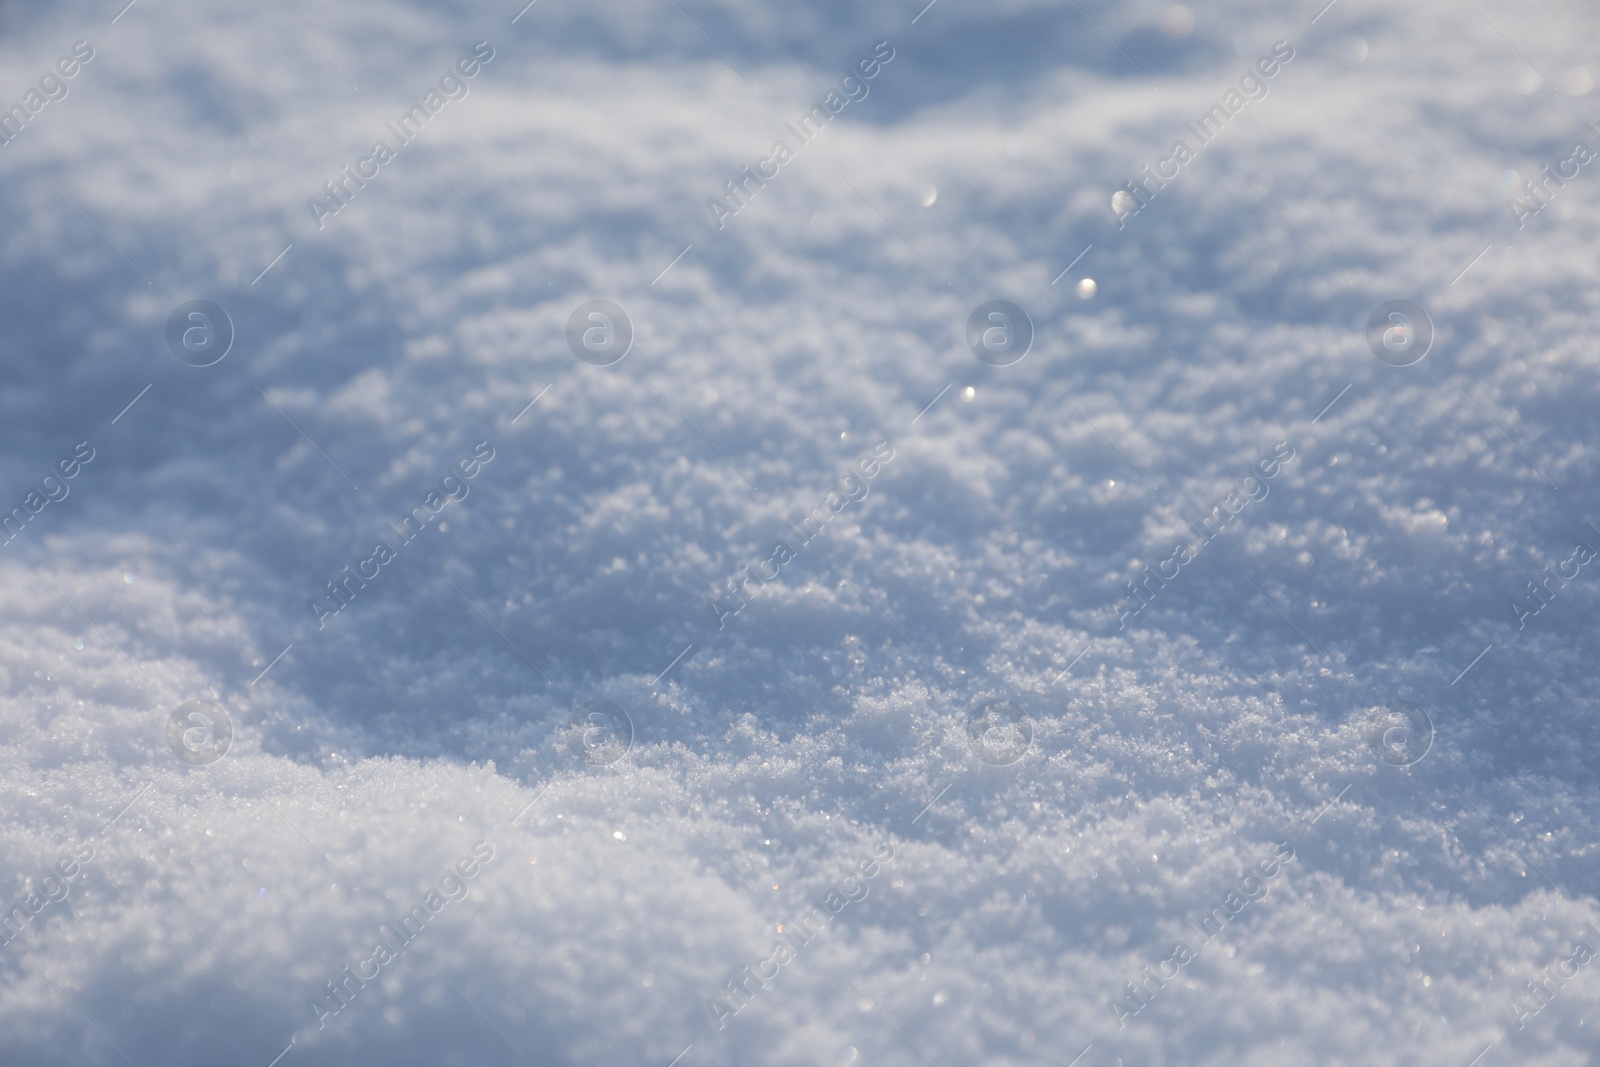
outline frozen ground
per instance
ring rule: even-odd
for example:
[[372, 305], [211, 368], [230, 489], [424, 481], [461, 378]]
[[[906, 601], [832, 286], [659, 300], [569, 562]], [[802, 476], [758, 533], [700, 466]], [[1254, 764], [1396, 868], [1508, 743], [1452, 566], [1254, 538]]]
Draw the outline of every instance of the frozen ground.
[[[0, 510], [18, 509], [0, 555], [0, 906], [0, 1064], [591, 1064], [1176, 1065], [1579, 1065], [1599, 1054], [1600, 940], [1594, 570], [1598, 169], [1572, 149], [1600, 150], [1600, 25], [1580, 2], [1150, 3], [741, 4], [694, 0], [490, 4], [0, 3], [0, 106], [24, 108], [23, 132], [0, 148]], [[995, 298], [1026, 309], [1035, 339], [1019, 363], [975, 358], [967, 318]], [[1424, 359], [1374, 358], [1367, 317], [1392, 299], [1425, 307], [1435, 332]], [[567, 320], [597, 298], [622, 307], [635, 336], [620, 362], [574, 358]], [[219, 304], [235, 332], [224, 359], [174, 358], [167, 321], [189, 300]], [[721, 227], [706, 202], [783, 139], [793, 155]], [[1112, 195], [1183, 138], [1198, 150], [1146, 205]], [[805, 145], [787, 127], [834, 91], [858, 96]], [[439, 107], [409, 145], [388, 130], [433, 88]], [[224, 709], [232, 745], [183, 711], [195, 699]], [[1231, 117], [1207, 145], [1186, 128], [1219, 103]], [[438, 514], [407, 544], [394, 529], [416, 507]], [[1519, 184], [1551, 167], [1542, 206]]]

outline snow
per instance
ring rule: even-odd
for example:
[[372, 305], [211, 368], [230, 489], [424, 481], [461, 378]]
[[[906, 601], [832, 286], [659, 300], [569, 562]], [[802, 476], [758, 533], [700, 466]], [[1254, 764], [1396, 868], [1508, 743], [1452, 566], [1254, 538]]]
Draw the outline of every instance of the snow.
[[[9, 108], [81, 40], [94, 55], [0, 152], [8, 235], [0, 247], [0, 507], [20, 509], [0, 551], [0, 990], [0, 1064], [812, 1064], [1579, 1064], [1593, 1057], [1600, 860], [1593, 661], [1593, 458], [1596, 193], [1576, 141], [1598, 150], [1593, 19], [1575, 3], [1523, 17], [1513, 4], [1054, 3], [607, 3], [206, 6], [182, 1], [103, 7], [0, 4], [0, 100]], [[1120, 229], [1112, 197], [1283, 41], [1295, 56]], [[325, 213], [308, 208], [413, 105], [460, 84], [418, 135]], [[1369, 347], [1368, 318], [1392, 300], [1419, 305], [1434, 329], [1425, 357], [1402, 367]], [[1024, 310], [1034, 335], [1021, 360], [975, 354], [968, 319], [997, 300]], [[866, 92], [801, 147], [785, 127], [888, 49]], [[220, 307], [234, 333], [221, 359], [180, 348], [194, 300]], [[581, 358], [568, 335], [616, 309], [627, 319], [622, 358]], [[766, 158], [779, 168], [719, 229], [706, 201]], [[389, 925], [422, 906], [429, 919], [409, 940]]]

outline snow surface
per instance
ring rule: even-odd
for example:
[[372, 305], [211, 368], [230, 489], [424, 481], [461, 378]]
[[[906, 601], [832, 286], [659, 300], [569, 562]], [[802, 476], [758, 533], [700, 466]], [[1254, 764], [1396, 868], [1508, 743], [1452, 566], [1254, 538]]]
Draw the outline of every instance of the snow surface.
[[[61, 488], [0, 552], [0, 906], [24, 909], [0, 950], [0, 1064], [987, 1064], [1583, 1064], [1600, 1055], [1600, 974], [1566, 961], [1600, 945], [1594, 569], [1528, 593], [1584, 544], [1596, 547], [1597, 168], [1583, 165], [1521, 229], [1506, 199], [1600, 135], [1600, 26], [1581, 2], [1194, 2], [1191, 18], [1146, 1], [745, 4], [717, 1], [497, 4], [115, 3], [0, 4], [0, 102], [11, 107], [80, 39], [95, 55], [0, 153], [5, 238], [0, 244], [0, 509]], [[1150, 204], [1116, 227], [1110, 201], [1281, 40], [1295, 55]], [[895, 58], [720, 231], [706, 205], [883, 40]], [[306, 205], [481, 40], [495, 57], [321, 229]], [[310, 606], [432, 491], [462, 493], [335, 615]], [[1037, 333], [1026, 359], [994, 368], [966, 346], [967, 316], [991, 298], [1024, 306]], [[1401, 298], [1426, 307], [1437, 335], [1420, 363], [1394, 368], [1367, 348], [1367, 315]], [[237, 333], [220, 363], [190, 367], [167, 349], [167, 317], [193, 298], [221, 304]], [[626, 359], [591, 367], [567, 349], [567, 317], [591, 298], [623, 306], [636, 332]], [[437, 891], [442, 904], [401, 955], [318, 1017], [342, 968], [370, 968], [380, 930]], [[169, 742], [169, 717], [191, 699], [225, 708], [233, 744], [213, 763]], [[1204, 545], [1120, 628], [1131, 582], [1183, 543]], [[782, 542], [793, 555], [732, 614], [726, 584]], [[1171, 971], [1177, 941], [1194, 956], [1134, 1014], [1124, 984]], [[773, 948], [816, 905], [828, 921], [778, 967]], [[854, 495], [808, 544], [794, 527], [839, 491]], [[1191, 528], [1234, 494], [1237, 513], [1211, 542]], [[67, 483], [40, 480], [85, 441], [94, 455]], [[983, 733], [989, 702], [1008, 700], [1024, 724]], [[1428, 716], [1411, 735], [1384, 732], [1399, 701]], [[463, 482], [457, 463], [484, 441], [494, 457]], [[894, 457], [865, 479], [856, 463], [884, 441]], [[1230, 919], [1208, 943], [1194, 929], [1218, 905]]]

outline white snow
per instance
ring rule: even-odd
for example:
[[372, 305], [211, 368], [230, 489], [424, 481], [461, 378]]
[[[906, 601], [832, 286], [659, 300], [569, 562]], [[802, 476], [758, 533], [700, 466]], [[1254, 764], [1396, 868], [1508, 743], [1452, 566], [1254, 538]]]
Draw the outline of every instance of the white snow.
[[[1581, 1064], [1594, 1057], [1598, 979], [1577, 944], [1600, 952], [1594, 573], [1600, 508], [1593, 499], [1598, 182], [1573, 145], [1600, 150], [1595, 21], [1583, 5], [1311, 3], [843, 4], [647, 3], [233, 5], [147, 0], [131, 7], [0, 5], [0, 101], [18, 101], [79, 40], [95, 55], [0, 153], [6, 239], [0, 243], [0, 506], [24, 509], [0, 557], [0, 847], [0, 1064], [798, 1064], [1500, 1064]], [[1111, 198], [1282, 40], [1295, 59], [1120, 230]], [[885, 40], [895, 57], [719, 231], [705, 203]], [[322, 226], [306, 204], [481, 41], [495, 57]], [[1390, 299], [1420, 303], [1436, 331], [1425, 359], [1395, 368], [1367, 349], [1367, 316]], [[167, 350], [168, 316], [194, 298], [223, 306], [236, 332], [225, 359], [196, 368]], [[967, 347], [967, 317], [993, 298], [1026, 308], [1035, 336], [1026, 359], [996, 368]], [[626, 311], [633, 347], [610, 367], [579, 362], [566, 342], [573, 309], [602, 298]], [[224, 707], [233, 731], [225, 755], [177, 758], [168, 717], [193, 699]], [[437, 891], [444, 904], [363, 986], [383, 930]], [[84, 441], [95, 454], [68, 483], [43, 480]], [[1023, 709], [1023, 724], [971, 719], [995, 700]], [[1243, 878], [1282, 848], [1294, 856], [1254, 890]], [[430, 522], [402, 546], [394, 527], [421, 505]], [[829, 917], [803, 945], [795, 925], [816, 907]], [[832, 517], [808, 542], [795, 530], [820, 506]], [[483, 441], [495, 455], [470, 477], [459, 465]], [[859, 462], [883, 441], [894, 457], [868, 476]], [[1522, 179], [1547, 181], [1535, 213]]]

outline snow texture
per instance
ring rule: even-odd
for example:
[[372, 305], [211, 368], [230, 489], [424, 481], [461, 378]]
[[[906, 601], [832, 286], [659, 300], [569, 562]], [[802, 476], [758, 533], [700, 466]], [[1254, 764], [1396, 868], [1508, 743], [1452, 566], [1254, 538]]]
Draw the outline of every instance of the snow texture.
[[[0, 3], [3, 220], [0, 248], [0, 541], [0, 1064], [602, 1065], [1583, 1065], [1600, 1054], [1597, 642], [1596, 366], [1600, 23], [1576, 0], [1222, 2], [754, 3], [708, 0], [513, 3]], [[969, 343], [969, 316], [991, 299], [1019, 304], [1034, 332], [1024, 359], [999, 358]], [[623, 309], [632, 347], [610, 364], [582, 345], [589, 300]], [[1413, 317], [1396, 353], [1369, 343], [1368, 317], [1388, 300], [1424, 307], [1434, 335]]]

